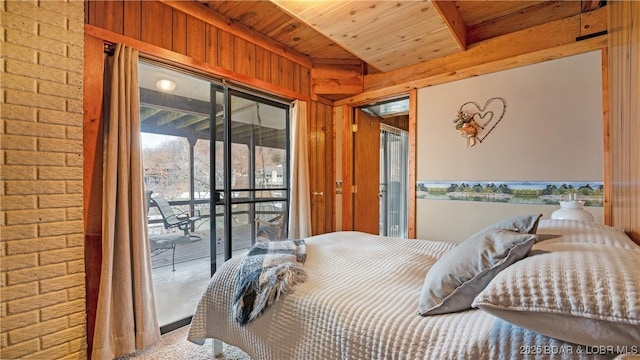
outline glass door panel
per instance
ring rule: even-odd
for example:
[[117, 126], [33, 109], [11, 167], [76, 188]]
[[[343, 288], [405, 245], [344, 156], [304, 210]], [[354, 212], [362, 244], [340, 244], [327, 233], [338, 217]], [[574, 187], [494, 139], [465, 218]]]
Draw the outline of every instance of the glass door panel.
[[228, 107], [228, 121], [225, 126], [228, 131], [229, 144], [224, 147], [230, 152], [227, 158], [229, 176], [226, 183], [229, 200], [227, 210], [231, 215], [226, 225], [229, 229], [229, 237], [231, 252], [228, 256], [238, 256], [243, 254], [259, 239], [286, 238], [286, 226], [288, 206], [288, 139], [289, 130], [288, 105], [274, 102], [234, 90], [229, 90]]
[[[212, 169], [215, 165], [211, 153], [211, 139], [216, 135], [212, 121], [222, 109], [222, 104], [213, 100], [222, 88], [208, 80], [145, 61], [139, 64], [140, 108], [145, 189], [151, 196], [148, 218], [152, 271], [156, 301], [156, 311], [162, 332], [166, 332], [189, 322], [198, 300], [210, 277], [212, 264], [216, 262], [214, 254], [216, 234], [211, 230], [216, 218], [212, 202]], [[164, 220], [169, 215], [159, 212], [159, 205], [166, 200], [172, 214], [193, 219], [188, 226], [183, 228], [169, 227]], [[167, 80], [175, 85], [166, 90], [158, 85]]]
[[[289, 119], [289, 105], [231, 89], [209, 80], [144, 60], [139, 64], [140, 106], [145, 189], [150, 195], [148, 217], [152, 266], [158, 318], [163, 333], [189, 323], [194, 309], [212, 274], [229, 258], [246, 253], [259, 235], [269, 239], [286, 237], [288, 203]], [[193, 219], [189, 226], [181, 229], [167, 227], [158, 205], [165, 200], [173, 212]], [[159, 86], [165, 79], [174, 85], [165, 90]]]

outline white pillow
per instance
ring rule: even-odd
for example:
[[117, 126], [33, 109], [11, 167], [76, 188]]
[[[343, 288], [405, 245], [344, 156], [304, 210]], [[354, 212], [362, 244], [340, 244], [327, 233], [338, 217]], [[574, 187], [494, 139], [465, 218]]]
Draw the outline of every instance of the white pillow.
[[[512, 265], [495, 276], [485, 289], [476, 296], [472, 305], [513, 324], [557, 339], [588, 346], [637, 346], [640, 342], [640, 248], [627, 237], [620, 237], [621, 232], [602, 225], [588, 225], [589, 231], [582, 231], [586, 228], [574, 221], [568, 224], [576, 230], [535, 244], [528, 257]], [[557, 229], [563, 224], [540, 221], [539, 233]]]

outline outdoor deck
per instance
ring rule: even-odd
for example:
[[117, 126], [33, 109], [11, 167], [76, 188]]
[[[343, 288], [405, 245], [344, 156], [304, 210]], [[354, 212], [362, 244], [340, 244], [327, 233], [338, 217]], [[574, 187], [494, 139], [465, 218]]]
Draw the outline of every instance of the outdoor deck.
[[[199, 231], [192, 233], [201, 237], [201, 239], [187, 243], [177, 245], [175, 252], [175, 260], [176, 270], [180, 269], [178, 264], [182, 263], [205, 258], [209, 258], [211, 250], [210, 233], [209, 229], [204, 231]], [[251, 245], [250, 227], [248, 225], [245, 227], [234, 227], [235, 234], [232, 243], [232, 252], [237, 252], [249, 249]], [[168, 250], [151, 257], [152, 263], [152, 269], [156, 269], [162, 267], [172, 265], [172, 251]], [[216, 248], [217, 257], [221, 258], [224, 251], [223, 245], [219, 242]]]

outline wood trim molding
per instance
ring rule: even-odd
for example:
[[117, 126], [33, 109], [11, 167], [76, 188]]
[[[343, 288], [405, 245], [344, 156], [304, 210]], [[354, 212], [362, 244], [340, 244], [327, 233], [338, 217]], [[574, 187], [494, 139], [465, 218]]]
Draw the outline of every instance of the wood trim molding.
[[85, 34], [98, 38], [111, 43], [122, 43], [138, 50], [147, 57], [170, 63], [178, 67], [187, 68], [209, 76], [213, 75], [221, 78], [229, 82], [242, 86], [248, 87], [275, 95], [290, 99], [300, 99], [306, 101], [311, 101], [309, 96], [284, 88], [223, 68], [198, 60], [176, 52], [119, 34], [92, 25], [84, 24]]
[[353, 180], [353, 134], [352, 130], [353, 116], [353, 108], [348, 105], [342, 105], [342, 177], [343, 183], [342, 187], [343, 191], [342, 196], [342, 230], [353, 230], [353, 196], [352, 192]]
[[263, 34], [253, 30], [209, 8], [202, 4], [192, 1], [158, 0], [161, 2], [188, 15], [192, 16], [207, 23], [266, 49], [278, 55], [286, 58], [305, 67], [312, 68], [312, 60], [304, 55], [284, 46]]
[[612, 206], [611, 202], [612, 196], [611, 178], [612, 170], [612, 161], [610, 133], [610, 111], [609, 88], [609, 65], [608, 52], [607, 48], [603, 48], [601, 52], [602, 70], [602, 84], [603, 106], [603, 138], [604, 166], [603, 187], [604, 185], [603, 204], [603, 221], [605, 225], [613, 225], [612, 214]]
[[409, 127], [408, 132], [409, 136], [408, 159], [408, 227], [408, 237], [411, 239], [415, 239], [417, 234], [416, 217], [416, 204], [417, 200], [416, 195], [417, 167], [417, 89], [412, 89], [409, 93]]

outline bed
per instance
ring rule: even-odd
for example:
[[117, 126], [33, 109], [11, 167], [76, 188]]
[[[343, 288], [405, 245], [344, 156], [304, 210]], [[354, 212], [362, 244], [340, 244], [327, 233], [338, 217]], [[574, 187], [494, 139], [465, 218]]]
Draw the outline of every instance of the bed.
[[[243, 258], [234, 258], [226, 262], [213, 276], [199, 303], [191, 323], [188, 340], [200, 344], [209, 337], [239, 347], [255, 359], [498, 359], [533, 358], [602, 359], [640, 354], [640, 248], [620, 230], [592, 222], [540, 219], [538, 214], [504, 220], [481, 230], [460, 244], [440, 241], [399, 239], [356, 232], [338, 232], [305, 238], [306, 260], [303, 264], [308, 279], [282, 295], [259, 316], [244, 326], [233, 317], [232, 303]], [[500, 240], [495, 235], [515, 243], [504, 249], [494, 243]]]

